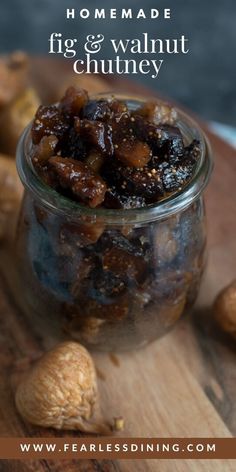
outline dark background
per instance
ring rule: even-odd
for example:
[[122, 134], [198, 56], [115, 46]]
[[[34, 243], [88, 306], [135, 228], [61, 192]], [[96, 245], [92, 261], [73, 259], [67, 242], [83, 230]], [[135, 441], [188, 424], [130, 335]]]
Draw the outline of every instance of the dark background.
[[[205, 118], [236, 125], [236, 0], [170, 0], [166, 1], [162, 0], [129, 0], [123, 1], [97, 0], [0, 0], [0, 52], [7, 52], [17, 49], [23, 49], [32, 53], [48, 53], [48, 38], [51, 32], [61, 32], [67, 37], [76, 37], [84, 40], [87, 33], [104, 33], [106, 37], [125, 38], [139, 37], [142, 32], [148, 32], [151, 38], [174, 38], [184, 34], [190, 41], [190, 53], [186, 55], [166, 55], [159, 77], [155, 80], [141, 75], [136, 79], [187, 106]], [[132, 8], [136, 11], [140, 8], [147, 10], [151, 8], [172, 8], [172, 20], [91, 20], [65, 20], [65, 14], [66, 8], [86, 8], [93, 9], [96, 8]], [[103, 48], [103, 57], [106, 58], [107, 51]]]

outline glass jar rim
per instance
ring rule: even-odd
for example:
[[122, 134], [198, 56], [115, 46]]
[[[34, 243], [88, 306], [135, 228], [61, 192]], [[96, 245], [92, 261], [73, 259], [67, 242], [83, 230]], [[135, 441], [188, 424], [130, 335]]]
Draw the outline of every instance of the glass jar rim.
[[[140, 208], [122, 209], [90, 208], [66, 197], [44, 183], [35, 170], [30, 159], [30, 148], [32, 148], [31, 131], [32, 122], [26, 127], [19, 141], [17, 149], [17, 169], [22, 182], [25, 188], [31, 192], [39, 203], [53, 213], [63, 215], [72, 220], [77, 220], [80, 218], [91, 221], [106, 221], [107, 224], [117, 225], [124, 224], [141, 224], [161, 219], [164, 219], [186, 208], [194, 201], [198, 198], [205, 188], [209, 180], [213, 165], [211, 148], [208, 140], [204, 133], [195, 121], [182, 111], [175, 106], [178, 118], [175, 125], [179, 127], [185, 137], [187, 133], [191, 135], [191, 140], [196, 139], [200, 142], [200, 147], [201, 153], [194, 173], [188, 184], [184, 186], [181, 190], [158, 202]], [[153, 97], [147, 98], [110, 93], [97, 94], [96, 97], [110, 99], [115, 97], [128, 103], [128, 106], [137, 106], [146, 101], [154, 100], [158, 103], [165, 104], [168, 103]]]

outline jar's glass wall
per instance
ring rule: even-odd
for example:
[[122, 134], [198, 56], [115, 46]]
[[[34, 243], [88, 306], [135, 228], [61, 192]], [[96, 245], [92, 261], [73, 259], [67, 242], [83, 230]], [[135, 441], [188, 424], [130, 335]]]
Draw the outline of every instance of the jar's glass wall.
[[[18, 147], [17, 159], [19, 175], [25, 187], [25, 195], [20, 216], [16, 241], [20, 283], [21, 281], [25, 309], [43, 331], [51, 329], [55, 337], [65, 334], [91, 347], [103, 350], [121, 350], [141, 347], [166, 333], [193, 304], [197, 295], [205, 261], [206, 233], [204, 207], [202, 195], [212, 169], [211, 155], [209, 145], [197, 124], [179, 110], [177, 125], [184, 137], [186, 145], [197, 139], [201, 153], [192, 179], [183, 189], [161, 201], [140, 209], [120, 210], [101, 208], [89, 208], [65, 197], [43, 183], [33, 167], [31, 159], [32, 145], [30, 126], [25, 130]], [[122, 97], [133, 111], [141, 105], [142, 100]]]
[[59, 332], [66, 333], [85, 344], [99, 349], [118, 350], [140, 347], [166, 333], [187, 309], [191, 307], [196, 297], [205, 261], [205, 246], [206, 240], [204, 206], [201, 196], [188, 207], [166, 218], [143, 224], [107, 225], [105, 219], [94, 222], [70, 219], [47, 209], [35, 200], [31, 192], [27, 191], [25, 195], [18, 228], [17, 241], [17, 250], [20, 266], [23, 270], [20, 275], [28, 305], [46, 324], [56, 326]]

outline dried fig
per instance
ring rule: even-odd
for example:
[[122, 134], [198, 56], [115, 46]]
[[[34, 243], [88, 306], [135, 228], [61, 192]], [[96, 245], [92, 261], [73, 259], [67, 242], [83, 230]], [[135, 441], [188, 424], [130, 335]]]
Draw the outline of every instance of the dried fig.
[[53, 349], [45, 354], [39, 359], [19, 385], [17, 389], [15, 398], [18, 411], [23, 418], [30, 423], [45, 427], [51, 427], [57, 429], [78, 430], [89, 433], [104, 433], [108, 432], [108, 427], [101, 422], [100, 423], [94, 418], [98, 413], [98, 393], [96, 379], [96, 373], [92, 358], [86, 349], [76, 342], [65, 342], [58, 345]]
[[14, 160], [4, 155], [0, 154], [0, 186], [1, 190], [0, 197], [0, 240], [7, 238], [13, 235], [15, 227], [16, 219], [22, 196], [23, 192], [23, 187], [18, 176]]
[[216, 320], [218, 324], [222, 330], [228, 333], [236, 339], [236, 280], [235, 280], [220, 292], [215, 301], [213, 307], [213, 312]]

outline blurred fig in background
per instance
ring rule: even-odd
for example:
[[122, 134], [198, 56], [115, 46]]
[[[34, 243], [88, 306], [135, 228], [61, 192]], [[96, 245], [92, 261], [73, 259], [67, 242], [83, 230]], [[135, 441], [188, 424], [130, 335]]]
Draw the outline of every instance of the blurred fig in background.
[[213, 307], [213, 312], [217, 323], [221, 329], [225, 332], [229, 334], [236, 340], [236, 279], [220, 292], [215, 301]]
[[4, 155], [0, 154], [0, 190], [1, 188], [0, 197], [0, 245], [3, 240], [7, 240], [13, 237], [16, 224], [17, 217], [23, 192], [23, 187], [18, 176], [15, 164], [14, 159], [9, 159], [9, 157]]

